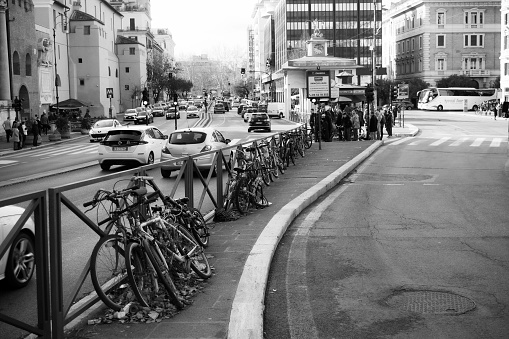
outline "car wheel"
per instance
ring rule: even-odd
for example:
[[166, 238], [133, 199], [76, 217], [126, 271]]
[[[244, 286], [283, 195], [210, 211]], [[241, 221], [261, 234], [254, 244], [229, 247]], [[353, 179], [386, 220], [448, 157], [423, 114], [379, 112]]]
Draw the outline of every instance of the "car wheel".
[[110, 169], [110, 165], [109, 164], [101, 163], [100, 166], [102, 170], [108, 171]]
[[251, 129], [248, 129], [248, 133], [251, 132]]
[[171, 172], [173, 171], [169, 170], [166, 170], [162, 168], [161, 169], [161, 174], [163, 178], [169, 178], [171, 176]]
[[150, 153], [147, 160], [147, 164], [153, 164], [154, 162], [154, 156], [153, 152], [150, 152]]
[[267, 131], [270, 133], [271, 131], [270, 127]]
[[15, 238], [10, 249], [5, 274], [7, 283], [14, 288], [21, 288], [27, 285], [32, 277], [35, 269], [35, 248], [34, 241], [29, 234], [22, 232]]

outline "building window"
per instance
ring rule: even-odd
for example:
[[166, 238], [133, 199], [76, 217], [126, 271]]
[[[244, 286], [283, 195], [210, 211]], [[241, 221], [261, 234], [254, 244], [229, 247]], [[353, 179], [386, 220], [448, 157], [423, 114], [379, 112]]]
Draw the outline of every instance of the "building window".
[[422, 59], [419, 59], [418, 64], [418, 68], [419, 72], [422, 72], [423, 70], [423, 63]]
[[129, 85], [125, 85], [125, 90], [128, 91], [129, 89]]
[[88, 25], [84, 26], [84, 35], [90, 35], [90, 27], [91, 26]]
[[108, 68], [108, 75], [111, 76], [111, 69], [109, 65]]
[[26, 76], [31, 76], [32, 74], [31, 56], [28, 52], [26, 55], [25, 64], [25, 71]]
[[78, 58], [78, 63], [83, 63], [83, 59], [82, 58]]
[[465, 34], [464, 37], [464, 47], [484, 47], [484, 34]]
[[18, 52], [14, 52], [13, 57], [13, 61], [12, 59], [13, 65], [13, 74], [16, 75], [20, 75], [20, 60]]
[[118, 78], [118, 69], [116, 69], [115, 72], [115, 77]]
[[504, 46], [503, 48], [504, 50], [508, 48], [508, 37], [509, 36], [505, 35], [503, 40], [504, 42]]
[[135, 55], [135, 48], [134, 47], [130, 47], [129, 50], [129, 54], [131, 55]]
[[504, 25], [505, 25], [507, 26], [509, 21], [509, 19], [508, 21], [509, 17], [508, 13], [505, 13], [504, 16]]
[[464, 64], [463, 69], [466, 70], [475, 70], [484, 69], [483, 58], [481, 57], [466, 57], [464, 60]]
[[504, 75], [509, 75], [509, 63], [505, 63], [504, 66]]
[[439, 28], [444, 28], [444, 26], [446, 22], [446, 15], [445, 11], [439, 11], [437, 12], [437, 16], [436, 18], [437, 24]]
[[415, 40], [413, 37], [411, 40], [411, 50], [414, 51], [415, 49]]
[[85, 84], [85, 79], [79, 79], [79, 84], [80, 86], [84, 86]]
[[129, 73], [130, 72], [130, 68], [129, 67], [125, 67], [125, 73]]
[[446, 47], [445, 42], [445, 35], [437, 35], [436, 47], [438, 48], [442, 48]]
[[484, 10], [472, 9], [470, 10], [465, 11], [464, 20], [465, 27], [470, 28], [482, 28], [484, 23]]
[[437, 64], [436, 69], [439, 71], [444, 71], [445, 69], [445, 59], [441, 58], [438, 58], [436, 61], [436, 66]]
[[422, 36], [419, 36], [419, 49], [422, 49], [423, 47], [423, 40]]

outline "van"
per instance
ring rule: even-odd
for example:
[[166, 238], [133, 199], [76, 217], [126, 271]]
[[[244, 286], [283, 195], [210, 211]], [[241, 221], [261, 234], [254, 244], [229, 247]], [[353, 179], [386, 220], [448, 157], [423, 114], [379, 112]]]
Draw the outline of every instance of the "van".
[[267, 113], [269, 116], [270, 117], [283, 118], [284, 116], [284, 111], [285, 105], [284, 103], [274, 102], [270, 102], [268, 103], [267, 104]]

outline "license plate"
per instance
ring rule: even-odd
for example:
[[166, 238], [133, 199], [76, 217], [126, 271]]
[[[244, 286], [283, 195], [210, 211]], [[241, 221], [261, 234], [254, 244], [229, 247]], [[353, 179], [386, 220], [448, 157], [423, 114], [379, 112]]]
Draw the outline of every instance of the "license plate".
[[257, 125], [259, 125], [263, 124], [263, 122], [256, 122]]
[[128, 147], [113, 147], [113, 149], [112, 147], [113, 151], [127, 151]]

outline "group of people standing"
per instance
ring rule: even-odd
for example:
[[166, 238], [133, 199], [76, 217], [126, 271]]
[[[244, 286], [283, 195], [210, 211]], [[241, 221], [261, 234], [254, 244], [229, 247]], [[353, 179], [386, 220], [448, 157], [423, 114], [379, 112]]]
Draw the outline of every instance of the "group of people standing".
[[368, 111], [367, 107], [363, 112], [360, 108], [347, 106], [340, 108], [339, 104], [334, 107], [327, 105], [322, 105], [317, 110], [311, 109], [310, 124], [316, 139], [318, 134], [318, 120], [320, 117], [321, 131], [321, 140], [328, 142], [332, 141], [335, 135], [341, 141], [379, 140], [383, 140], [384, 128], [390, 138], [392, 135], [392, 128], [395, 124], [396, 117], [399, 111], [399, 107], [395, 105], [380, 109]]
[[50, 128], [48, 117], [44, 111], [39, 120], [38, 114], [30, 121], [26, 118], [24, 120], [18, 121], [17, 116], [12, 122], [9, 116], [2, 124], [5, 131], [7, 143], [9, 143], [12, 139], [14, 151], [24, 148], [26, 145], [26, 139], [29, 134], [33, 136], [33, 146], [39, 146], [39, 139], [42, 135], [42, 133], [47, 134]]

